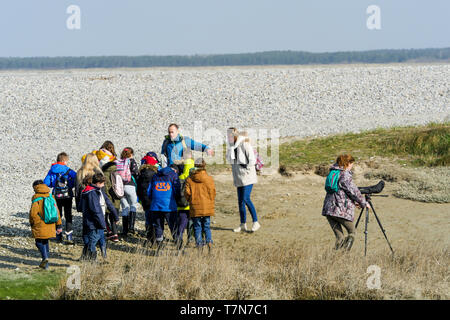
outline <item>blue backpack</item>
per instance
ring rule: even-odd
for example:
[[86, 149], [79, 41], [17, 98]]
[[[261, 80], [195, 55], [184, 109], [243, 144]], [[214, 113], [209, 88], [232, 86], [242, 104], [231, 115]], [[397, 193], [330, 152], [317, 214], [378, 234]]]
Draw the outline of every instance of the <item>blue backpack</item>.
[[325, 183], [325, 189], [327, 192], [328, 193], [334, 193], [338, 191], [339, 189], [338, 183], [341, 170], [330, 170], [330, 172], [327, 177]]
[[53, 196], [50, 196], [46, 197], [41, 197], [34, 199], [32, 203], [42, 200], [44, 201], [44, 218], [40, 215], [39, 215], [46, 225], [47, 224], [52, 224], [57, 222], [59, 217], [58, 214], [58, 210], [56, 202]]

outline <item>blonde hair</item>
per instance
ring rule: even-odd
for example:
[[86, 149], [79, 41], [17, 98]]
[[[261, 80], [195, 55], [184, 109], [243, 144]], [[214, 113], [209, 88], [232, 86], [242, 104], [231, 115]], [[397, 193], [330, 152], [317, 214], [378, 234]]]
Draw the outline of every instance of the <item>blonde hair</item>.
[[100, 167], [99, 166], [99, 161], [95, 153], [90, 153], [88, 154], [87, 154], [83, 162], [82, 166], [78, 171], [76, 176], [77, 182], [77, 184], [82, 184], [85, 177], [89, 176], [89, 175], [93, 176], [96, 172], [102, 172]]
[[238, 131], [237, 128], [233, 127], [229, 127], [231, 128], [228, 128], [229, 135], [231, 135], [237, 139], [240, 136], [245, 137], [244, 142], [250, 142], [250, 137], [249, 139], [247, 131]]

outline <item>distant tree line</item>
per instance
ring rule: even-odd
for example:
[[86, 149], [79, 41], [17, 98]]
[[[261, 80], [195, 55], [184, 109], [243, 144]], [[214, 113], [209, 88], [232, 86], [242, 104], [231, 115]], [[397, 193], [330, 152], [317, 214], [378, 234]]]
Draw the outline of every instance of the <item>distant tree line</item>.
[[0, 69], [56, 69], [79, 68], [112, 68], [125, 67], [129, 68], [142, 67], [170, 67], [193, 66], [234, 66], [257, 65], [290, 65], [323, 64], [371, 63], [429, 62], [450, 60], [450, 48], [383, 50], [316, 53], [297, 51], [274, 51], [255, 53], [229, 54], [162, 56], [98, 56], [76, 57], [36, 57], [18, 58], [12, 57], [0, 58]]

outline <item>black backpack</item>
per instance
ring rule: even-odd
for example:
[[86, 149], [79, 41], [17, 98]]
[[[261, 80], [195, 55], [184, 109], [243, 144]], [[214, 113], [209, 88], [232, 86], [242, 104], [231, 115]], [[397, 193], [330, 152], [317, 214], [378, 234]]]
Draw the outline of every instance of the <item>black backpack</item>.
[[53, 193], [56, 199], [64, 199], [73, 198], [71, 190], [68, 185], [69, 185], [69, 179], [68, 174], [70, 170], [69, 168], [63, 175], [61, 172], [55, 182], [55, 185], [53, 189]]
[[185, 197], [184, 194], [185, 189], [186, 185], [186, 180], [184, 179], [180, 179], [180, 187], [181, 193], [180, 198], [178, 198], [176, 199], [177, 205], [178, 207], [182, 207], [183, 208], [189, 206], [189, 203]]

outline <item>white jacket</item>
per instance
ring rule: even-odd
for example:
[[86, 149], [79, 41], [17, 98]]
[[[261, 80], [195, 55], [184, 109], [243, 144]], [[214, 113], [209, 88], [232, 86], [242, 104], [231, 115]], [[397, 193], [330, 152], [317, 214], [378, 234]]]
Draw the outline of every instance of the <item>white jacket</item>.
[[235, 187], [240, 187], [249, 185], [257, 183], [257, 177], [255, 165], [256, 161], [254, 153], [253, 148], [250, 143], [248, 138], [240, 135], [234, 145], [230, 146], [227, 153], [227, 159], [232, 166], [232, 171], [234, 183]]

